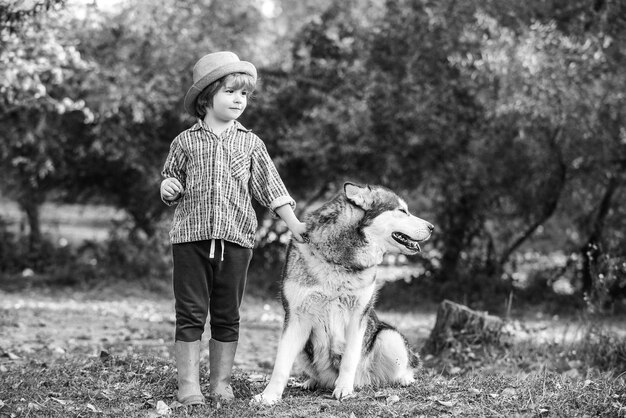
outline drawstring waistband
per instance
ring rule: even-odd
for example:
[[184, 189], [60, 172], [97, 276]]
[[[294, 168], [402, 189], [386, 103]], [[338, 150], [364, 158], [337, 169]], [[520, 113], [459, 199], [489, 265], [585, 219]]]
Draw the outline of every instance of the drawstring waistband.
[[[212, 259], [215, 257], [215, 239], [211, 239], [210, 249], [209, 258]], [[221, 256], [220, 261], [224, 261], [224, 240], [220, 238], [221, 250]]]

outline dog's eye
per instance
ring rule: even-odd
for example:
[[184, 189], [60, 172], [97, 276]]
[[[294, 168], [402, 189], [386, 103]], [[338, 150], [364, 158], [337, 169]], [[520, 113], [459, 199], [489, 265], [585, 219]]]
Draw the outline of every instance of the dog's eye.
[[403, 213], [408, 215], [409, 214], [407, 210], [403, 208], [399, 208], [398, 210]]

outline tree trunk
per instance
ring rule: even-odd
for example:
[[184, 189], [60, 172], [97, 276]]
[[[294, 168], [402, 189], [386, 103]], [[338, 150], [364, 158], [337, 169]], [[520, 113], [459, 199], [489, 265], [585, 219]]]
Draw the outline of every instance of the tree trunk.
[[452, 302], [448, 300], [444, 300], [439, 306], [437, 316], [436, 323], [430, 335], [423, 348], [424, 352], [436, 355], [440, 353], [445, 349], [451, 346], [456, 342], [460, 342], [470, 344], [499, 342], [504, 322], [501, 318], [484, 313], [472, 310], [465, 306]]
[[600, 245], [603, 232], [604, 222], [609, 212], [612, 202], [613, 197], [618, 187], [618, 178], [615, 176], [611, 176], [599, 206], [597, 214], [593, 224], [592, 230], [587, 241], [580, 250], [583, 259], [582, 278], [582, 289], [584, 293], [588, 293], [592, 290], [594, 277], [591, 271], [597, 260], [601, 254], [601, 249]]
[[29, 227], [29, 251], [32, 253], [36, 253], [40, 248], [42, 239], [40, 219], [40, 205], [33, 200], [26, 198], [22, 199], [21, 198], [19, 203], [26, 215]]

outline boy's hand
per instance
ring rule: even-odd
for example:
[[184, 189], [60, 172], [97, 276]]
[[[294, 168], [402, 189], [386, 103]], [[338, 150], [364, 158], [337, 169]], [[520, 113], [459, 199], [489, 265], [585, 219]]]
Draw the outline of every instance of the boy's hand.
[[291, 232], [292, 232], [292, 236], [296, 241], [301, 243], [306, 242], [306, 224], [302, 222], [297, 222], [291, 225], [288, 225]]
[[160, 187], [160, 191], [162, 199], [169, 201], [177, 200], [183, 192], [183, 188], [180, 182], [175, 178], [168, 178], [163, 180]]

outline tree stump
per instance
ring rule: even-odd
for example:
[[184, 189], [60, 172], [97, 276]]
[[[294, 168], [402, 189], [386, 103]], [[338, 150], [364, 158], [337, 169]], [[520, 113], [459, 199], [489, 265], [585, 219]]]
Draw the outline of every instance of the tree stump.
[[428, 339], [425, 344], [423, 349], [425, 353], [436, 355], [442, 352], [443, 350], [459, 343], [471, 345], [482, 344], [499, 343], [504, 323], [501, 318], [485, 313], [472, 310], [465, 306], [452, 302], [448, 300], [444, 300], [439, 306], [437, 314], [436, 324], [432, 330]]

